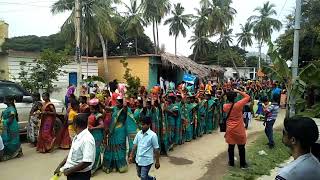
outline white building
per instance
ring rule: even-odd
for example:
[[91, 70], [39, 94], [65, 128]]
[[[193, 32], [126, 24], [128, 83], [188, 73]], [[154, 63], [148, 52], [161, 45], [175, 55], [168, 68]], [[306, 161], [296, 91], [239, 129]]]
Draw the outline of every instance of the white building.
[[239, 76], [238, 78], [237, 72], [235, 69], [236, 68], [228, 67], [223, 68], [227, 71], [224, 72], [224, 78], [229, 80], [231, 78], [235, 79], [237, 78], [254, 79], [256, 79], [256, 70], [258, 70], [254, 67], [239, 67], [237, 68], [239, 72]]
[[[23, 61], [27, 63], [26, 67], [30, 66], [31, 67], [35, 66], [37, 57], [39, 59], [39, 53], [21, 52], [14, 51], [10, 51], [8, 55], [0, 57], [1, 66], [1, 70], [4, 70], [1, 74], [1, 79], [12, 81], [19, 82], [19, 74], [21, 71], [21, 67], [20, 63]], [[54, 90], [51, 96], [59, 100], [63, 100], [67, 88], [69, 84], [73, 84], [76, 79], [77, 75], [77, 66], [78, 68], [76, 61], [66, 65], [62, 67], [62, 71], [67, 72], [58, 77], [58, 81], [54, 82]], [[82, 73], [84, 80], [89, 76], [98, 76], [98, 64], [96, 58], [89, 58], [88, 64], [86, 61], [86, 58], [82, 58]]]

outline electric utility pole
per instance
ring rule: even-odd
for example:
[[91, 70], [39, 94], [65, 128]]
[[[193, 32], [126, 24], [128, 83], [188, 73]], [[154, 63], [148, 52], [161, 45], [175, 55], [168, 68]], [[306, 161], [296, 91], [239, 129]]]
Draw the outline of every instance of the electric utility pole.
[[[299, 50], [299, 34], [300, 30], [301, 12], [301, 6], [302, 0], [296, 0], [296, 5], [295, 18], [294, 37], [293, 53], [292, 70], [292, 83], [295, 81], [298, 75], [298, 68]], [[295, 97], [288, 97], [291, 99], [290, 104], [290, 116], [294, 116], [295, 114]]]
[[81, 33], [80, 18], [81, 18], [80, 0], [75, 0], [75, 31], [76, 43], [75, 56], [78, 67], [77, 68], [77, 94], [80, 95], [81, 84], [80, 86], [80, 84], [82, 80], [82, 74], [81, 57], [80, 43]]
[[258, 66], [258, 71], [260, 71], [261, 67], [262, 54], [261, 50], [262, 52], [262, 45], [260, 42], [258, 46], [259, 51], [259, 55]]

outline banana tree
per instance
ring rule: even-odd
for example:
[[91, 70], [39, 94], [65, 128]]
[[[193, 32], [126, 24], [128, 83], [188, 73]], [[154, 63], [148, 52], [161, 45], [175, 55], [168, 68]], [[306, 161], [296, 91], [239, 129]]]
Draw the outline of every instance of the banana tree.
[[299, 105], [296, 102], [304, 103], [304, 99], [303, 95], [307, 87], [313, 84], [317, 84], [320, 79], [320, 67], [317, 62], [310, 63], [309, 65], [300, 70], [300, 72], [296, 78], [292, 78], [292, 73], [285, 60], [279, 55], [278, 48], [269, 41], [269, 50], [268, 54], [272, 60], [273, 66], [264, 66], [263, 71], [272, 79], [278, 80], [279, 82], [284, 83], [286, 88], [288, 92], [287, 97], [287, 104], [290, 106], [287, 106], [287, 116], [291, 116], [295, 115], [296, 111], [296, 105]]

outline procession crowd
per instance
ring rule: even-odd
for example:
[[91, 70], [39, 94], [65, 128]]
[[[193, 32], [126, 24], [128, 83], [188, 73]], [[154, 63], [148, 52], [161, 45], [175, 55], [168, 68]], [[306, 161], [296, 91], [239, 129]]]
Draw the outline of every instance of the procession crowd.
[[[269, 148], [274, 148], [272, 127], [277, 116], [279, 105], [285, 107], [286, 95], [280, 84], [272, 81], [248, 81], [232, 80], [222, 84], [209, 82], [206, 84], [200, 83], [199, 87], [191, 86], [184, 82], [176, 86], [171, 82], [166, 87], [155, 86], [148, 92], [145, 87], [140, 87], [137, 93], [127, 98], [125, 89], [116, 83], [100, 90], [96, 84], [87, 95], [86, 90], [82, 92], [78, 99], [75, 95], [75, 87], [69, 86], [66, 95], [66, 105], [67, 111], [66, 115], [57, 114], [53, 103], [50, 102], [50, 97], [48, 93], [43, 93], [42, 98], [44, 102], [41, 101], [40, 94], [33, 94], [34, 104], [30, 113], [30, 119], [28, 129], [28, 140], [36, 146], [36, 150], [41, 153], [49, 153], [58, 148], [67, 149], [71, 148], [70, 152], [72, 158], [68, 157], [60, 164], [55, 172], [58, 173], [68, 166], [72, 166], [72, 162], [76, 161], [74, 155], [78, 153], [74, 146], [85, 133], [92, 134], [93, 142], [87, 146], [82, 144], [87, 151], [94, 151], [94, 163], [83, 167], [88, 171], [89, 165], [89, 175], [93, 175], [100, 168], [107, 173], [117, 171], [122, 173], [128, 171], [128, 154], [130, 162], [134, 161], [134, 156], [142, 150], [137, 145], [143, 138], [145, 132], [149, 135], [152, 131], [155, 135], [151, 137], [152, 146], [164, 155], [168, 155], [177, 146], [200, 138], [206, 134], [211, 134], [220, 127], [220, 131], [226, 132], [225, 138], [228, 145], [229, 165], [234, 167], [234, 147], [238, 144], [241, 168], [247, 168], [247, 163], [245, 157], [245, 146], [247, 139], [245, 129], [249, 127], [252, 118], [262, 119], [266, 127], [266, 135], [269, 141]], [[18, 117], [13, 97], [6, 97], [5, 102], [8, 107], [2, 114], [1, 134], [4, 144], [4, 151], [1, 160], [8, 160], [22, 155], [21, 143], [19, 138]], [[63, 121], [63, 127], [59, 129], [55, 128], [56, 117]], [[135, 160], [140, 165], [138, 154]], [[95, 146], [93, 150], [89, 148], [91, 144]], [[86, 142], [92, 142], [89, 137]], [[157, 159], [156, 167], [160, 165]]]

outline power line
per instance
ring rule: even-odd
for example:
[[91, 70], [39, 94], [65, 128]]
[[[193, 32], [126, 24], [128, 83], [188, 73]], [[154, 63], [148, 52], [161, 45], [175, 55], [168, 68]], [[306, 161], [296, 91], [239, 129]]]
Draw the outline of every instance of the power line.
[[280, 13], [278, 15], [277, 19], [279, 19], [280, 15], [281, 15], [286, 5], [287, 1], [288, 0], [285, 0], [285, 2], [281, 9]]

